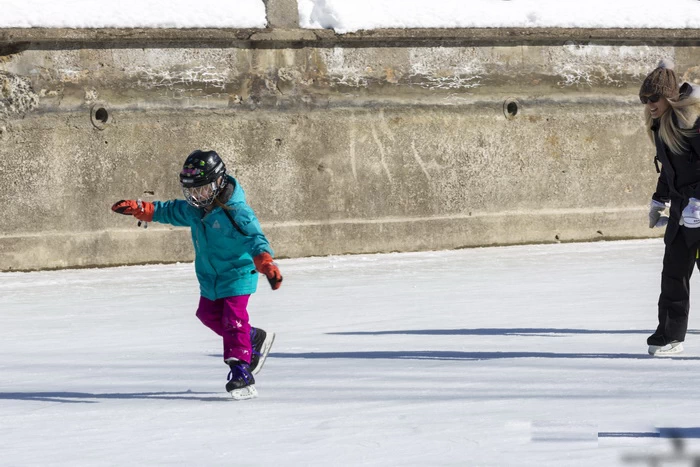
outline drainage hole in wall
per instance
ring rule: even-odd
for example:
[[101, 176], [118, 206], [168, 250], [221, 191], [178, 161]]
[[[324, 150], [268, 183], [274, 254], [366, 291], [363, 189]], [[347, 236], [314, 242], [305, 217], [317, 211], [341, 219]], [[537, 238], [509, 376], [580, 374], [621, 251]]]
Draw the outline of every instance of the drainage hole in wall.
[[109, 115], [106, 109], [102, 107], [101, 107], [96, 110], [95, 115], [95, 119], [103, 124], [107, 124], [109, 117]]
[[103, 103], [95, 103], [91, 108], [90, 114], [91, 122], [97, 129], [102, 130], [106, 128], [106, 126], [112, 123], [113, 115], [107, 110], [107, 106]]
[[507, 119], [514, 119], [518, 114], [521, 109], [519, 102], [513, 98], [509, 98], [504, 101], [503, 106], [503, 110], [504, 114]]

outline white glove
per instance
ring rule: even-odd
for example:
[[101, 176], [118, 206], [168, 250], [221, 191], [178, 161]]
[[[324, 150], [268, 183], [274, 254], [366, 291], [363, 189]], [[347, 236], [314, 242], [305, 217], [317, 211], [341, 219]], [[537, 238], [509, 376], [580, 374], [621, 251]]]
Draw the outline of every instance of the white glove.
[[667, 208], [667, 204], [652, 199], [650, 204], [649, 215], [649, 228], [659, 227], [663, 227], [667, 225], [668, 221], [668, 216], [662, 215], [662, 212]]
[[684, 226], [688, 228], [696, 228], [700, 227], [700, 200], [694, 198], [690, 198], [688, 205], [684, 208], [682, 213], [683, 221]]

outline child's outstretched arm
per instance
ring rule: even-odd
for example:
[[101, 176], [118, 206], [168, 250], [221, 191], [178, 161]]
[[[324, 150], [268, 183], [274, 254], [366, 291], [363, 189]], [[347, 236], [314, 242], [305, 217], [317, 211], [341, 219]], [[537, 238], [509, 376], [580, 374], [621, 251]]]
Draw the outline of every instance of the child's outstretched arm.
[[190, 207], [184, 200], [172, 200], [163, 202], [159, 201], [151, 202], [136, 200], [121, 200], [114, 204], [111, 209], [118, 214], [131, 215], [143, 222], [156, 222], [180, 226], [187, 226], [191, 224], [191, 220], [198, 215], [197, 209]]

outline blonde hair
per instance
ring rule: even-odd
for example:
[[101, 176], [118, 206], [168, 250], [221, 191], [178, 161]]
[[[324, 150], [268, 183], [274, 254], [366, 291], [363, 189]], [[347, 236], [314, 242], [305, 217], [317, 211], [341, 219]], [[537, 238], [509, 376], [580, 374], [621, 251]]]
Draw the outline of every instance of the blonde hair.
[[[659, 119], [659, 137], [669, 148], [673, 153], [680, 154], [689, 148], [687, 138], [694, 134], [691, 130], [700, 114], [700, 98], [694, 96], [690, 96], [681, 100], [671, 99], [667, 99], [670, 107]], [[646, 105], [644, 111], [647, 131], [652, 142], [654, 142], [654, 137], [652, 129], [653, 119]], [[674, 113], [676, 117], [678, 124], [675, 123], [673, 117]]]

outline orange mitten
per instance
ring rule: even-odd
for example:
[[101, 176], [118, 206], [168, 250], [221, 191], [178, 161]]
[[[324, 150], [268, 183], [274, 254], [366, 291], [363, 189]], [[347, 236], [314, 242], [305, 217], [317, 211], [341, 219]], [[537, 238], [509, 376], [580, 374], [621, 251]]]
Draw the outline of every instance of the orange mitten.
[[138, 200], [120, 200], [114, 204], [111, 208], [116, 213], [127, 215], [131, 215], [143, 222], [152, 222], [154, 211], [154, 207], [153, 203]]
[[265, 275], [273, 290], [277, 290], [281, 285], [283, 278], [279, 269], [269, 253], [265, 252], [253, 257], [257, 271]]

